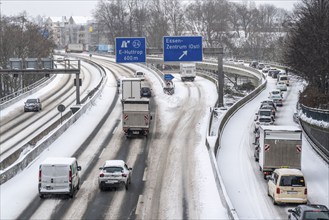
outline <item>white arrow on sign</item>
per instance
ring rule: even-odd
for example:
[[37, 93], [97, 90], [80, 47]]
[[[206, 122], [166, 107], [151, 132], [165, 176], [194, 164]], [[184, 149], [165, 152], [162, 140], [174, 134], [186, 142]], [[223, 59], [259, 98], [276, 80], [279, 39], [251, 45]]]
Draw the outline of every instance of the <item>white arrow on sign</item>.
[[183, 51], [183, 53], [179, 58], [180, 61], [183, 57], [184, 56], [186, 56], [188, 51], [186, 50], [187, 51]]

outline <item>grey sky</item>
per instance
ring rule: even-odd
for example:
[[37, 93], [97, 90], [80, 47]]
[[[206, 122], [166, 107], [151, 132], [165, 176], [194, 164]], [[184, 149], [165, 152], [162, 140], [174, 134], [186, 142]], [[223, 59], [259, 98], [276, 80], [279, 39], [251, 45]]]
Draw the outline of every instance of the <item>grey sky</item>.
[[[38, 15], [45, 16], [87, 16], [92, 17], [92, 10], [96, 7], [98, 0], [0, 0], [1, 4], [1, 14], [8, 16], [17, 15], [23, 11], [26, 11], [28, 15], [34, 17]], [[293, 9], [293, 5], [300, 0], [253, 0], [258, 4], [272, 4], [277, 7], [284, 8], [291, 11]], [[229, 0], [232, 2], [241, 2], [245, 0]]]

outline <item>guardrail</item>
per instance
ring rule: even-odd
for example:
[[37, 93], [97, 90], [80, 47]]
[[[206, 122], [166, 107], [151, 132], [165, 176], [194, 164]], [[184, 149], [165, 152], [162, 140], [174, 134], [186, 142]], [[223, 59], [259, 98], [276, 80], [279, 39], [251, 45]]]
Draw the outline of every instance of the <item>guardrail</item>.
[[329, 128], [322, 128], [309, 123], [300, 118], [299, 122], [304, 132], [305, 136], [312, 147], [324, 161], [328, 164], [329, 164]]
[[329, 110], [326, 110], [314, 108], [308, 107], [304, 105], [300, 104], [301, 109], [303, 113], [304, 114], [308, 117], [313, 119], [316, 120], [320, 121], [329, 122]]

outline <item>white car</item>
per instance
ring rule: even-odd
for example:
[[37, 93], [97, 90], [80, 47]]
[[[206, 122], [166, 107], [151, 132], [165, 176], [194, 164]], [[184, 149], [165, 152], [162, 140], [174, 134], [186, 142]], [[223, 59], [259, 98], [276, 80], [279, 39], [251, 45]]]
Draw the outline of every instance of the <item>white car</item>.
[[117, 187], [125, 186], [126, 190], [128, 190], [128, 187], [130, 183], [131, 185], [132, 168], [129, 168], [126, 163], [122, 160], [106, 160], [103, 166], [98, 169], [100, 169], [99, 178], [98, 176], [99, 187], [101, 191], [105, 190], [107, 188], [119, 188]]
[[242, 60], [238, 60], [238, 64], [243, 65], [244, 65], [244, 61]]
[[255, 120], [254, 125], [254, 132], [257, 132], [259, 128], [260, 125], [273, 125], [274, 123], [274, 121], [273, 116], [266, 116], [262, 115], [264, 116], [260, 116], [256, 119], [258, 120]]
[[276, 105], [277, 106], [282, 106], [283, 105], [283, 101], [282, 96], [278, 95], [272, 95], [271, 97], [271, 101], [272, 99], [273, 101]]
[[287, 91], [287, 86], [285, 82], [281, 81], [277, 82], [276, 88], [281, 91]]
[[145, 73], [141, 71], [136, 71], [135, 73], [135, 77], [138, 78], [139, 78], [143, 81], [145, 78]]
[[269, 93], [269, 96], [270, 100], [273, 95], [275, 96], [280, 95], [283, 99], [283, 94], [281, 90], [277, 89], [273, 90]]

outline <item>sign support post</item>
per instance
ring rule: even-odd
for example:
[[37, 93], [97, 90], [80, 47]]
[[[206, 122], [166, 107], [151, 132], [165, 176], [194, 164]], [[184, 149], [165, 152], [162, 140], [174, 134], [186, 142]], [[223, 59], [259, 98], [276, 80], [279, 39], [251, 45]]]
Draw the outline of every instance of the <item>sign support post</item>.
[[212, 55], [218, 55], [218, 87], [217, 85], [218, 93], [218, 100], [217, 107], [223, 107], [224, 105], [223, 99], [224, 91], [224, 81], [223, 62], [223, 48], [204, 48], [203, 50], [205, 54]]

